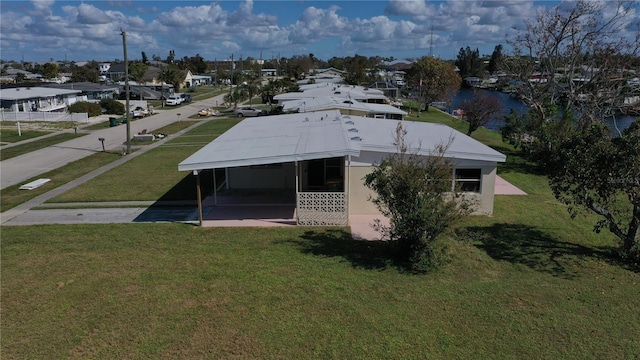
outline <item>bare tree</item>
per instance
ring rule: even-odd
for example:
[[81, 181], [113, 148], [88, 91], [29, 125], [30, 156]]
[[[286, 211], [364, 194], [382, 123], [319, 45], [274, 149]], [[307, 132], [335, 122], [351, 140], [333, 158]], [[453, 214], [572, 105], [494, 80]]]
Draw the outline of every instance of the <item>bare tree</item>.
[[481, 126], [485, 125], [495, 117], [496, 115], [501, 113], [502, 109], [502, 104], [496, 95], [485, 93], [487, 92], [474, 91], [474, 96], [470, 99], [464, 100], [460, 108], [464, 113], [463, 119], [468, 122], [469, 126], [467, 133], [469, 136]]
[[525, 127], [529, 129], [534, 140], [532, 150], [534, 157], [546, 170], [554, 196], [565, 205], [573, 217], [582, 209], [594, 213], [602, 219], [595, 225], [594, 230], [608, 229], [620, 241], [620, 254], [631, 264], [640, 265], [640, 124], [637, 119], [625, 132], [614, 126], [615, 136], [605, 120], [613, 117], [630, 95], [630, 79], [637, 76], [632, 64], [638, 64], [640, 40], [640, 27], [629, 20], [638, 4], [632, 1], [602, 2], [579, 0], [574, 3], [562, 3], [558, 7], [540, 12], [534, 21], [527, 22], [525, 31], [511, 42], [515, 53], [508, 63], [523, 82], [519, 94], [534, 108], [532, 112], [522, 119], [531, 119]]
[[514, 50], [514, 55], [507, 60], [506, 64], [511, 72], [517, 75], [522, 82], [518, 94], [533, 107], [539, 120], [543, 122], [565, 114], [581, 114], [576, 120], [577, 125], [586, 126], [613, 114], [624, 101], [627, 81], [636, 75], [630, 67], [630, 59], [638, 56], [640, 40], [637, 24], [633, 38], [619, 35], [635, 26], [626, 19], [637, 5], [634, 1], [599, 2], [579, 0], [569, 9], [566, 4], [540, 11], [534, 20], [525, 22], [525, 30], [517, 35], [510, 43]]

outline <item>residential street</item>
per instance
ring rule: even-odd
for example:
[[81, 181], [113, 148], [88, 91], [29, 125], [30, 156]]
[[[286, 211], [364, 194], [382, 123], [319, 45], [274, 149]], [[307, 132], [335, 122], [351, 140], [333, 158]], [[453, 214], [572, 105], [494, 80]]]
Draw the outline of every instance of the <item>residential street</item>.
[[[98, 138], [104, 138], [104, 149], [121, 151], [126, 150], [126, 125], [120, 125], [116, 127], [94, 131], [87, 135], [49, 147], [32, 152], [0, 162], [0, 189], [21, 183], [28, 179], [63, 166], [70, 162], [78, 160], [94, 153], [102, 151], [102, 144]], [[223, 94], [218, 96], [186, 105], [178, 108], [167, 107], [159, 109], [154, 115], [131, 122], [131, 137], [146, 128], [148, 133], [178, 120], [178, 113], [182, 120], [196, 113], [200, 109], [214, 106], [217, 101], [222, 104]]]

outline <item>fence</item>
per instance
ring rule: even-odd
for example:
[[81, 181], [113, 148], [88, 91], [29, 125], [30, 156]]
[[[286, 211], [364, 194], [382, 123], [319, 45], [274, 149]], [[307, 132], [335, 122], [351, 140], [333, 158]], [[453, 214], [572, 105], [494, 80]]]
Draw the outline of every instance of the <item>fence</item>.
[[316, 226], [344, 226], [348, 225], [348, 213], [346, 196], [344, 192], [298, 192], [297, 197], [297, 211], [299, 225]]
[[41, 122], [39, 121], [48, 122], [69, 122], [88, 123], [88, 113], [75, 113], [53, 112], [5, 112], [3, 109], [0, 113], [0, 120], [5, 121]]

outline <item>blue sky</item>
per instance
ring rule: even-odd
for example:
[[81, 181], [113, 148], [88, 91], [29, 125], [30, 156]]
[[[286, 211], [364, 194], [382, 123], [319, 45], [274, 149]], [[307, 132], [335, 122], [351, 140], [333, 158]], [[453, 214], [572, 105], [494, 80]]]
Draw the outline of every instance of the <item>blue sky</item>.
[[334, 56], [341, 57], [355, 55], [393, 57], [400, 59], [431, 54], [446, 59], [454, 59], [461, 47], [479, 48], [481, 54], [490, 54], [498, 43], [506, 47], [506, 39], [523, 27], [525, 19], [533, 17], [539, 8], [559, 5], [560, 1], [492, 0], [464, 0], [436, 1], [414, 0], [364, 1], [302, 1], [181, 1], [64, 1], [44, 0], [24, 1], [2, 0], [0, 7], [0, 58], [6, 60], [45, 61], [51, 59], [81, 61], [91, 60], [110, 61], [123, 58], [121, 29], [127, 32], [128, 58], [139, 59], [143, 50], [150, 59], [153, 54], [166, 58], [170, 50], [174, 50], [177, 58], [199, 54], [208, 60], [247, 57], [267, 59], [278, 56], [307, 55], [311, 53], [324, 61]]

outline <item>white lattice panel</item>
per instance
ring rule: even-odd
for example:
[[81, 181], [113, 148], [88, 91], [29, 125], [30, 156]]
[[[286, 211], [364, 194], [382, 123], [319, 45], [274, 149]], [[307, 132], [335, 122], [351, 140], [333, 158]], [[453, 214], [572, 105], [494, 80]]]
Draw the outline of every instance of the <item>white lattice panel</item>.
[[341, 192], [299, 192], [297, 198], [297, 204], [298, 224], [310, 226], [341, 226], [348, 225], [348, 216], [345, 193]]

